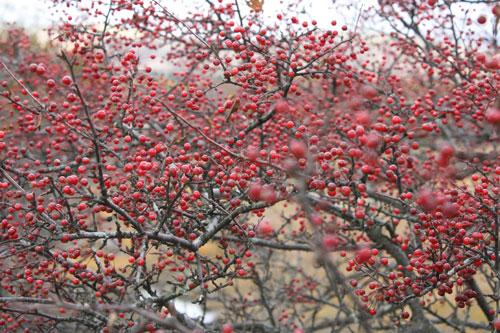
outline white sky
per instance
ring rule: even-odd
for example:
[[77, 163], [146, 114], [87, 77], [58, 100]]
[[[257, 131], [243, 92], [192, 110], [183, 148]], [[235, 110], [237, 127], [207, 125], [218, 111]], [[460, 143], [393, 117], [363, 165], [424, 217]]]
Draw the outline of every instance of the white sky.
[[15, 22], [30, 27], [37, 28], [41, 26], [44, 26], [50, 23], [50, 15], [47, 5], [44, 1], [30, 0], [0, 0], [0, 20], [3, 22], [8, 22], [10, 23]]
[[[54, 11], [49, 2], [42, 0], [0, 0], [0, 21], [5, 22], [15, 22], [27, 27], [35, 29], [45, 27], [50, 24], [53, 20], [58, 18], [57, 13], [54, 17]], [[330, 23], [334, 18], [340, 24], [354, 25], [357, 11], [351, 10], [347, 13], [341, 14], [333, 10], [334, 8], [332, 0], [306, 0], [304, 5], [307, 12], [312, 14], [312, 19], [318, 20], [318, 25], [326, 28], [330, 27]], [[167, 0], [159, 1], [176, 15], [182, 16], [186, 11], [187, 3], [195, 0], [180, 1], [184, 6], [179, 6], [179, 1]], [[264, 2], [264, 13], [275, 18], [280, 9], [284, 7], [279, 0], [268, 0]], [[376, 0], [359, 0], [355, 1], [343, 0], [336, 0], [336, 8], [340, 4], [352, 3], [357, 7], [363, 5], [364, 8], [372, 4], [376, 4]], [[89, 6], [92, 0], [81, 0], [82, 6]], [[176, 2], [175, 6], [169, 7], [169, 3], [174, 4]], [[240, 0], [243, 4], [246, 0]], [[290, 2], [290, 0], [285, 0], [285, 2]]]
[[[300, 21], [315, 19], [320, 28], [331, 29], [330, 21], [336, 20], [339, 27], [345, 24], [352, 30], [355, 26], [360, 7], [365, 9], [377, 4], [379, 0], [303, 0], [299, 8], [308, 13], [309, 17], [300, 17]], [[61, 14], [60, 8], [67, 6], [57, 5], [57, 12], [49, 0], [0, 0], [0, 22], [15, 22], [25, 27], [31, 32], [35, 32], [46, 27], [55, 20], [59, 21]], [[479, 4], [461, 4], [462, 10], [458, 9], [454, 4], [454, 14], [461, 18], [465, 15], [471, 18], [476, 26], [474, 30], [487, 35], [491, 33], [493, 17], [491, 10], [491, 5]], [[189, 9], [189, 4], [204, 0], [159, 0], [159, 2], [175, 15], [180, 18], [185, 17]], [[282, 2], [295, 4], [296, 0], [264, 0], [264, 15], [269, 17], [273, 22], [276, 18], [276, 14], [287, 8]], [[480, 14], [485, 14], [488, 19], [488, 23], [482, 26], [477, 26], [476, 19]], [[82, 0], [78, 2], [80, 6], [90, 7], [92, 0]], [[373, 29], [388, 31], [378, 23]], [[75, 17], [79, 17], [79, 13], [74, 9], [69, 13]], [[346, 4], [351, 4], [352, 8], [346, 9]], [[239, 0], [241, 5], [247, 0]], [[231, 0], [222, 0], [226, 3]], [[102, 0], [104, 4], [108, 0]]]

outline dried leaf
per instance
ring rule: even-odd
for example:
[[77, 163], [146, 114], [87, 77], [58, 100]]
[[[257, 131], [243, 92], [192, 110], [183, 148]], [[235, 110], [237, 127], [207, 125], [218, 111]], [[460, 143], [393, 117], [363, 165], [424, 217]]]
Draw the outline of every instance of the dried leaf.
[[42, 122], [43, 116], [42, 112], [40, 112], [38, 121], [36, 127], [37, 128], [39, 128], [40, 127]]
[[77, 233], [76, 229], [71, 225], [68, 225], [68, 226], [67, 230], [69, 234], [73, 234]]
[[233, 97], [234, 99], [235, 94], [233, 93], [232, 93], [228, 95], [227, 99], [224, 104], [224, 109], [226, 110], [233, 105], [235, 104], [232, 101]]
[[186, 135], [182, 137], [179, 135], [177, 135], [173, 138], [172, 143], [175, 144], [181, 143], [185, 141], [187, 137], [187, 135]]
[[208, 125], [211, 131], [213, 128], [213, 123], [211, 119], [208, 115], [205, 115], [204, 118], [208, 124]]
[[107, 325], [108, 328], [113, 328], [113, 326], [117, 318], [117, 314], [115, 312], [111, 312], [108, 316], [108, 320]]
[[230, 119], [232, 114], [237, 111], [240, 106], [240, 99], [237, 99], [232, 106], [231, 110], [227, 114], [225, 118], [225, 122], [228, 122]]
[[328, 57], [323, 57], [319, 63], [318, 66], [318, 70], [322, 68], [327, 62], [328, 61]]
[[263, 4], [264, 4], [264, 0], [248, 0], [247, 3], [248, 6], [255, 10], [262, 10]]

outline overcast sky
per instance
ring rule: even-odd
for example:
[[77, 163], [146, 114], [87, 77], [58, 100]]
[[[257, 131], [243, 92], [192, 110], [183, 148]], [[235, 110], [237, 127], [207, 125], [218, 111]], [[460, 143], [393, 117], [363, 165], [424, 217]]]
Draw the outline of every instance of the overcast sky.
[[[50, 3], [44, 0], [0, 0], [0, 20], [4, 22], [16, 22], [24, 26], [35, 29], [45, 27], [60, 16], [50, 7]], [[328, 28], [333, 18], [340, 24], [346, 24], [353, 23], [352, 17], [349, 16], [355, 16], [356, 10], [349, 11], [353, 14], [346, 13], [342, 15], [333, 10], [333, 0], [309, 0], [304, 2], [307, 8], [306, 9], [321, 26]], [[272, 15], [274, 17], [282, 5], [279, 0], [269, 0], [264, 2], [264, 14]], [[358, 0], [353, 2], [357, 7], [363, 5], [365, 8], [371, 4], [376, 3], [376, 0]], [[174, 13], [181, 16], [185, 11], [183, 7], [176, 5], [169, 9]], [[168, 4], [174, 2], [171, 0], [164, 0], [160, 2], [168, 8]], [[336, 0], [337, 4], [335, 7], [343, 3], [352, 2], [348, 0]], [[83, 5], [91, 4], [91, 0], [81, 0]], [[185, 4], [189, 2], [182, 1]]]
[[[32, 32], [47, 27], [52, 22], [61, 18], [60, 8], [66, 7], [60, 5], [54, 8], [50, 1], [40, 0], [0, 0], [0, 22], [15, 22], [25, 27]], [[309, 18], [303, 17], [302, 19], [307, 20], [316, 19], [320, 28], [331, 29], [330, 21], [336, 20], [339, 26], [346, 24], [350, 29], [354, 28], [359, 11], [361, 7], [365, 9], [377, 4], [379, 0], [303, 0], [301, 7], [309, 14]], [[454, 14], [463, 18], [465, 14], [472, 19], [475, 25], [478, 15], [485, 14], [488, 18], [488, 23], [480, 27], [475, 27], [475, 30], [491, 34], [493, 18], [491, 11], [491, 5], [481, 4], [460, 4], [462, 11], [454, 5]], [[189, 8], [189, 4], [199, 0], [158, 0], [179, 18], [185, 17]], [[298, 0], [264, 0], [264, 8], [263, 15], [275, 20], [276, 14], [286, 8], [282, 3], [294, 3]], [[90, 7], [92, 0], [80, 0], [80, 6]], [[372, 29], [379, 30], [387, 30], [378, 23]], [[68, 13], [76, 17], [80, 14], [74, 9]], [[345, 9], [345, 4], [353, 4], [351, 8]], [[239, 0], [241, 4], [247, 0]], [[103, 0], [104, 4], [108, 1]]]

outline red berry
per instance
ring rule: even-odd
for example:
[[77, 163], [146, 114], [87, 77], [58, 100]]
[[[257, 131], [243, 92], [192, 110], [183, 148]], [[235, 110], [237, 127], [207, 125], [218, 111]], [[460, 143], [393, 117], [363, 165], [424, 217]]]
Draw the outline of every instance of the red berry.
[[500, 17], [500, 5], [499, 4], [495, 5], [492, 9], [492, 12], [495, 16]]
[[222, 328], [222, 332], [220, 333], [232, 333], [233, 331], [233, 326], [230, 324], [225, 324]]
[[361, 93], [363, 97], [370, 100], [374, 99], [377, 95], [377, 90], [371, 86], [363, 86], [362, 90], [361, 88]]
[[451, 203], [448, 202], [444, 204], [442, 208], [443, 215], [448, 218], [452, 218], [456, 217], [459, 213], [457, 207], [455, 207], [456, 203], [455, 205]]
[[268, 220], [265, 220], [258, 224], [258, 230], [259, 234], [264, 235], [268, 235], [272, 233], [273, 232], [273, 228], [271, 224]]
[[260, 200], [261, 190], [262, 186], [258, 183], [253, 183], [249, 185], [249, 188], [248, 195], [251, 200], [256, 202]]
[[500, 109], [492, 108], [490, 108], [486, 111], [485, 118], [489, 123], [494, 124], [499, 124], [500, 122]]
[[355, 120], [356, 124], [366, 126], [370, 125], [371, 121], [371, 119], [370, 114], [368, 110], [361, 110], [363, 111], [358, 111], [355, 116]]
[[67, 86], [69, 86], [72, 82], [72, 80], [70, 76], [64, 76], [62, 79], [62, 83]]
[[277, 194], [275, 189], [269, 185], [263, 185], [260, 192], [260, 199], [270, 204], [274, 203], [275, 202], [277, 198]]
[[275, 108], [276, 112], [281, 114], [282, 113], [288, 113], [289, 109], [289, 105], [287, 101], [283, 100], [280, 101], [279, 101], [275, 104]]
[[425, 189], [418, 194], [418, 202], [424, 211], [429, 212], [433, 211], [437, 206], [437, 201], [434, 194], [429, 190]]
[[493, 57], [488, 57], [485, 62], [485, 66], [489, 69], [495, 69], [499, 68], [500, 64], [499, 60], [497, 58]]
[[381, 138], [379, 135], [373, 132], [372, 132], [368, 135], [366, 145], [370, 148], [374, 149], [375, 148], [380, 144]]
[[307, 149], [306, 145], [302, 141], [296, 140], [292, 140], [290, 143], [290, 150], [295, 157], [298, 158], [306, 158], [307, 154]]
[[101, 119], [105, 119], [106, 115], [106, 112], [103, 110], [99, 110], [96, 114], [97, 118]]
[[448, 158], [449, 157], [453, 156], [454, 152], [454, 149], [452, 145], [450, 144], [444, 144], [441, 148], [441, 153], [443, 156]]
[[355, 214], [356, 218], [361, 219], [363, 219], [365, 216], [365, 212], [362, 210], [356, 210]]
[[246, 156], [248, 160], [252, 161], [256, 161], [259, 156], [259, 150], [257, 148], [253, 147], [249, 147], [247, 150], [247, 156]]
[[325, 234], [327, 235], [323, 236], [323, 246], [328, 249], [334, 248], [339, 245], [339, 238], [337, 235]]
[[370, 259], [372, 255], [371, 250], [369, 246], [362, 246], [356, 250], [355, 259], [358, 264], [363, 264], [367, 262]]
[[45, 74], [46, 70], [46, 68], [44, 66], [40, 65], [39, 64], [36, 68], [36, 70], [37, 74], [41, 75]]

